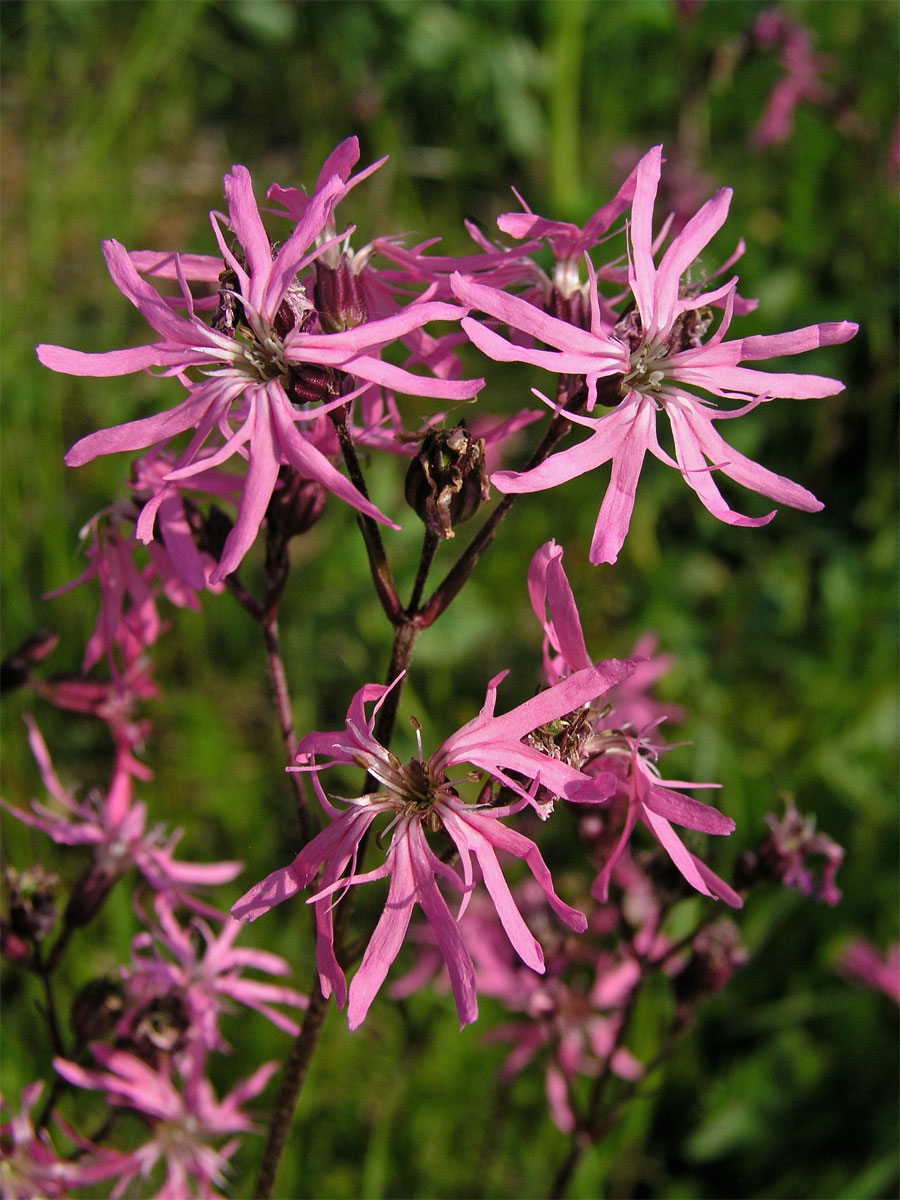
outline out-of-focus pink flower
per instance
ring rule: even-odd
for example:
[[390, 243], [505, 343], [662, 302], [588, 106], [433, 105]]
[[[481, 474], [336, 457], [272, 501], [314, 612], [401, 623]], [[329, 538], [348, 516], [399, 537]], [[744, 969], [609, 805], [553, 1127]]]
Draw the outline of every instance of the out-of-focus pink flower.
[[[473, 223], [465, 221], [465, 228], [478, 248], [478, 252], [461, 256], [447, 256], [426, 253], [440, 240], [434, 238], [406, 250], [397, 238], [377, 239], [374, 245], [381, 256], [396, 263], [399, 269], [393, 275], [393, 283], [408, 288], [414, 282], [426, 285], [439, 298], [452, 298], [450, 278], [455, 271], [488, 282], [492, 287], [524, 289], [523, 294], [536, 299], [544, 295], [547, 288], [547, 276], [530, 255], [538, 244], [533, 241], [512, 249], [492, 244]], [[382, 278], [390, 277], [388, 272], [382, 272]]]
[[637, 661], [634, 674], [610, 691], [606, 701], [612, 706], [607, 718], [607, 724], [633, 731], [644, 730], [646, 736], [652, 736], [662, 721], [681, 721], [685, 714], [681, 706], [665, 703], [656, 699], [650, 690], [660, 677], [670, 670], [675, 658], [669, 653], [655, 654], [659, 639], [655, 633], [645, 633], [640, 636], [634, 645], [630, 656]]
[[161, 1200], [216, 1196], [226, 1183], [227, 1161], [240, 1143], [235, 1136], [218, 1148], [213, 1144], [224, 1136], [252, 1131], [255, 1127], [240, 1106], [257, 1096], [280, 1065], [274, 1062], [263, 1065], [219, 1101], [204, 1074], [205, 1061], [201, 1055], [185, 1061], [179, 1088], [167, 1061], [154, 1069], [132, 1054], [94, 1043], [90, 1051], [103, 1070], [88, 1069], [62, 1058], [53, 1059], [55, 1068], [62, 1077], [77, 1087], [102, 1090], [109, 1104], [134, 1110], [146, 1120], [152, 1133], [149, 1141], [122, 1156], [117, 1183], [110, 1196], [114, 1200], [122, 1196], [136, 1177], [147, 1178], [159, 1163], [165, 1168], [165, 1180], [157, 1196]]
[[47, 598], [56, 597], [90, 580], [96, 580], [100, 591], [100, 608], [97, 621], [85, 647], [82, 670], [87, 673], [105, 653], [114, 674], [123, 674], [155, 642], [165, 627], [160, 619], [156, 605], [159, 589], [155, 583], [153, 566], [139, 568], [134, 561], [134, 515], [125, 507], [114, 507], [95, 515], [81, 530], [81, 540], [87, 543], [85, 552], [89, 565], [77, 578], [48, 593]]
[[72, 1189], [85, 1188], [119, 1174], [127, 1157], [114, 1151], [100, 1149], [76, 1135], [59, 1117], [54, 1118], [66, 1138], [78, 1146], [80, 1152], [77, 1158], [64, 1158], [56, 1151], [46, 1129], [35, 1132], [30, 1113], [39, 1100], [44, 1086], [42, 1082], [35, 1082], [22, 1088], [21, 1109], [17, 1112], [0, 1097], [0, 1109], [6, 1109], [10, 1119], [0, 1124], [0, 1192], [5, 1200], [34, 1200], [39, 1197], [49, 1200], [64, 1200], [72, 1194]]
[[[654, 972], [671, 944], [657, 932], [658, 907], [627, 906], [614, 912], [594, 909], [586, 931], [577, 938], [547, 921], [539, 889], [527, 878], [513, 888], [517, 906], [540, 932], [546, 954], [546, 972], [539, 976], [525, 969], [498, 928], [488, 902], [475, 895], [460, 924], [472, 951], [479, 991], [504, 1005], [512, 1018], [489, 1032], [485, 1041], [510, 1043], [510, 1050], [500, 1072], [507, 1080], [523, 1070], [540, 1052], [545, 1052], [545, 1087], [551, 1119], [563, 1132], [572, 1131], [574, 1120], [570, 1094], [580, 1079], [596, 1077], [605, 1067], [624, 1080], [640, 1079], [644, 1067], [624, 1043], [625, 1012], [646, 974]], [[408, 995], [440, 965], [430, 939], [424, 938], [420, 958], [410, 975], [391, 990], [397, 995]], [[623, 926], [628, 928], [629, 936], [623, 939]]]
[[[698, 169], [692, 145], [677, 144], [667, 153], [665, 174], [661, 178], [657, 196], [657, 207], [668, 216], [665, 228], [670, 235], [677, 234], [697, 211], [714, 188], [715, 180], [708, 174]], [[615, 149], [611, 161], [620, 172], [631, 171], [646, 152], [643, 146], [624, 144]], [[735, 297], [735, 316], [757, 309], [756, 300], [747, 300]], [[739, 252], [731, 261], [742, 254], [744, 246], [742, 240], [738, 245]]]
[[[584, 669], [505, 714], [493, 714], [500, 675], [490, 682], [482, 711], [448, 739], [425, 761], [421, 756], [404, 764], [374, 738], [374, 717], [390, 688], [370, 684], [359, 690], [350, 705], [345, 730], [306, 735], [297, 746], [300, 769], [312, 771], [317, 795], [331, 822], [293, 861], [252, 888], [232, 909], [233, 916], [253, 920], [308, 885], [323, 865], [322, 887], [310, 901], [316, 905], [318, 966], [322, 988], [343, 1006], [347, 986], [334, 952], [330, 896], [347, 886], [390, 876], [387, 902], [349, 990], [348, 1020], [352, 1029], [361, 1023], [401, 946], [416, 903], [430, 923], [448, 971], [461, 1024], [473, 1021], [477, 1014], [472, 960], [436, 881], [439, 877], [463, 894], [460, 916], [475, 885], [476, 863], [507, 936], [519, 957], [537, 973], [544, 970], [542, 949], [519, 913], [496, 858], [499, 849], [524, 861], [556, 915], [577, 931], [585, 928], [585, 917], [558, 898], [547, 866], [535, 843], [500, 822], [534, 800], [538, 787], [564, 799], [592, 802], [605, 800], [613, 783], [602, 775], [592, 779], [568, 763], [543, 753], [525, 740], [535, 730], [583, 707], [627, 675], [632, 664], [612, 660]], [[355, 765], [365, 769], [383, 786], [381, 790], [348, 801], [344, 812], [334, 806], [323, 791], [317, 772], [337, 764]], [[465, 763], [476, 767], [517, 795], [513, 803], [494, 807], [463, 802], [448, 770]], [[365, 873], [356, 871], [356, 858], [362, 838], [380, 813], [390, 817], [391, 842], [383, 865]], [[434, 853], [425, 834], [444, 831], [460, 856], [461, 874]]]
[[190, 895], [190, 889], [229, 882], [240, 872], [241, 862], [193, 863], [176, 860], [173, 853], [181, 831], [168, 835], [161, 824], [148, 829], [146, 804], [134, 800], [133, 759], [127, 747], [117, 749], [111, 779], [105, 795], [93, 790], [81, 803], [62, 785], [53, 768], [45, 742], [35, 724], [28, 717], [29, 742], [45, 786], [59, 808], [52, 808], [34, 801], [30, 813], [4, 803], [3, 807], [23, 822], [44, 832], [58, 844], [93, 846], [94, 862], [72, 893], [65, 918], [73, 925], [83, 924], [101, 904], [113, 883], [132, 866], [136, 867], [155, 891], [171, 891], [192, 909], [217, 915], [215, 911]]
[[837, 964], [838, 969], [844, 976], [852, 981], [882, 992], [900, 1006], [900, 942], [896, 942], [887, 948], [883, 956], [872, 944], [860, 939], [852, 942], [845, 946], [840, 953]]
[[[545, 1084], [551, 1118], [563, 1131], [571, 1130], [569, 1090], [580, 1077], [595, 1077], [607, 1062], [611, 1072], [627, 1080], [639, 1078], [644, 1068], [621, 1041], [626, 1007], [644, 972], [629, 944], [622, 942], [621, 928], [614, 915], [610, 928], [596, 909], [586, 931], [577, 937], [548, 919], [540, 886], [526, 878], [513, 888], [516, 905], [540, 935], [545, 950], [546, 972], [539, 975], [527, 969], [504, 936], [489, 900], [476, 893], [459, 924], [472, 954], [479, 992], [500, 1002], [513, 1018], [488, 1032], [485, 1041], [510, 1043], [510, 1051], [500, 1073], [507, 1080], [523, 1070], [542, 1050], [547, 1050]], [[431, 931], [422, 929], [416, 966], [390, 988], [393, 996], [409, 996], [440, 970], [441, 960]], [[644, 952], [647, 956], [667, 950], [669, 943], [658, 939], [651, 945], [644, 941]], [[605, 947], [611, 931], [619, 945], [615, 952]]]
[[[306, 437], [306, 427], [374, 383], [419, 396], [471, 399], [483, 381], [454, 382], [415, 374], [381, 360], [380, 348], [433, 320], [458, 320], [458, 306], [422, 299], [391, 315], [334, 331], [320, 330], [315, 309], [299, 276], [334, 242], [327, 235], [335, 205], [349, 189], [349, 169], [359, 156], [355, 137], [342, 143], [328, 160], [335, 173], [319, 181], [290, 235], [275, 253], [261, 220], [247, 169], [237, 165], [225, 179], [229, 227], [239, 246], [229, 247], [216, 213], [210, 215], [222, 258], [139, 252], [130, 255], [117, 241], [104, 242], [104, 253], [114, 282], [159, 335], [156, 343], [94, 355], [45, 344], [36, 349], [41, 362], [52, 369], [75, 375], [102, 376], [123, 374], [158, 366], [179, 377], [187, 390], [187, 398], [167, 412], [87, 435], [68, 451], [66, 463], [79, 466], [102, 454], [140, 449], [195, 431], [165, 480], [179, 483], [218, 467], [236, 452], [248, 460], [235, 523], [211, 580], [216, 583], [235, 569], [256, 536], [283, 464], [310, 478], [375, 520], [392, 524]], [[220, 304], [210, 325], [198, 315], [208, 302], [192, 297], [187, 281], [218, 285]], [[140, 274], [178, 281], [185, 317]], [[137, 523], [140, 538], [152, 540], [156, 504]], [[321, 381], [335, 381], [338, 397], [322, 404]], [[207, 442], [217, 428], [220, 440], [210, 453]], [[195, 383], [190, 371], [206, 377]]]
[[230, 1011], [229, 1001], [236, 1001], [258, 1011], [279, 1028], [293, 1035], [299, 1032], [298, 1025], [273, 1005], [283, 1004], [295, 1008], [306, 1008], [307, 998], [292, 988], [247, 977], [244, 973], [249, 968], [273, 976], [289, 976], [291, 967], [281, 958], [263, 950], [235, 947], [234, 942], [241, 928], [241, 922], [228, 918], [217, 935], [202, 919], [194, 917], [187, 929], [176, 920], [170, 898], [164, 893], [156, 895], [155, 904], [159, 925], [137, 936], [133, 943], [133, 961], [125, 976], [129, 993], [143, 1005], [151, 998], [176, 994], [183, 1000], [189, 1024], [188, 1037], [200, 1039], [208, 1050], [228, 1049], [218, 1029], [218, 1018], [223, 1011]]
[[121, 753], [128, 752], [128, 771], [137, 778], [146, 779], [151, 778], [151, 771], [131, 753], [141, 748], [150, 730], [150, 722], [135, 715], [136, 702], [156, 696], [156, 688], [148, 673], [146, 661], [142, 655], [122, 673], [118, 673], [111, 681], [82, 676], [57, 676], [47, 680], [35, 680], [31, 686], [38, 695], [60, 709], [96, 717], [107, 724], [114, 743]]
[[675, 5], [680, 19], [687, 23], [693, 21], [703, 4], [703, 0], [675, 0]]
[[781, 819], [770, 813], [765, 817], [771, 831], [756, 851], [756, 857], [762, 870], [788, 887], [796, 889], [805, 895], [830, 905], [840, 902], [841, 894], [834, 881], [844, 856], [844, 850], [826, 834], [816, 831], [815, 816], [802, 816], [797, 809], [793, 797], [785, 795], [785, 815]]
[[[774, 397], [812, 398], [833, 395], [844, 387], [839, 381], [819, 376], [769, 372], [738, 365], [845, 342], [855, 335], [858, 326], [850, 322], [825, 323], [782, 334], [724, 340], [734, 312], [736, 277], [708, 291], [703, 283], [681, 283], [697, 257], [725, 221], [732, 190], [720, 189], [673, 239], [656, 267], [652, 220], [662, 161], [661, 146], [647, 153], [637, 167], [630, 226], [628, 282], [634, 303], [613, 327], [601, 310], [594, 269], [590, 264], [590, 329], [583, 329], [543, 313], [520, 298], [454, 275], [453, 290], [463, 303], [546, 343], [548, 351], [515, 345], [476, 320], [466, 317], [461, 324], [472, 340], [486, 355], [501, 361], [521, 361], [586, 379], [589, 414], [599, 399], [615, 407], [602, 417], [567, 412], [569, 419], [592, 431], [586, 441], [554, 454], [528, 472], [496, 471], [491, 480], [503, 492], [533, 492], [556, 486], [612, 460], [611, 477], [597, 519], [590, 554], [592, 563], [615, 562], [629, 527], [639, 474], [647, 451], [679, 472], [712, 515], [730, 524], [757, 526], [769, 522], [775, 511], [756, 519], [731, 510], [712, 479], [713, 469], [769, 498], [810, 512], [822, 506], [808, 490], [756, 464], [729, 446], [713, 426], [716, 421], [738, 417]], [[671, 424], [675, 459], [660, 446], [655, 421], [661, 411]], [[721, 306], [724, 312], [716, 331], [704, 342], [711, 318], [710, 306]], [[722, 410], [694, 389], [740, 406]]]
[[785, 73], [772, 90], [763, 113], [751, 134], [751, 144], [758, 149], [787, 140], [793, 131], [795, 109], [802, 100], [817, 105], [825, 104], [830, 96], [829, 90], [822, 82], [819, 75], [831, 65], [830, 57], [813, 53], [810, 31], [778, 9], [770, 8], [760, 12], [753, 26], [753, 38], [762, 50], [779, 50], [779, 61]]

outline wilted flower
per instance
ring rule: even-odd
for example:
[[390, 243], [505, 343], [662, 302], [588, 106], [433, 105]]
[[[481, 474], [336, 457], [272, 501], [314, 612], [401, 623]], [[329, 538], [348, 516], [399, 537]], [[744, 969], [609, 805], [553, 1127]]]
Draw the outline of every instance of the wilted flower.
[[802, 816], [797, 809], [793, 796], [786, 794], [783, 798], [785, 805], [784, 817], [779, 818], [772, 814], [765, 816], [770, 831], [754, 852], [744, 855], [741, 869], [751, 878], [766, 878], [773, 879], [810, 897], [831, 905], [839, 903], [842, 894], [835, 884], [836, 873], [844, 857], [844, 850], [826, 834], [816, 831], [815, 816]]
[[740, 931], [732, 920], [724, 918], [710, 925], [704, 926], [692, 940], [690, 954], [675, 979], [675, 992], [682, 1009], [681, 1020], [686, 1021], [692, 1014], [697, 1002], [724, 989], [737, 969], [745, 965], [748, 958], [747, 952], [741, 944]]
[[7, 895], [10, 925], [15, 935], [28, 941], [40, 941], [53, 929], [57, 918], [56, 898], [59, 881], [59, 876], [37, 864], [20, 872], [9, 866], [4, 871], [4, 889]]
[[449, 538], [454, 536], [453, 525], [469, 519], [490, 496], [485, 469], [485, 441], [472, 437], [464, 423], [460, 422], [451, 431], [431, 430], [424, 438], [419, 453], [414, 456], [407, 473], [405, 484], [406, 500], [424, 523], [429, 533], [436, 537]]

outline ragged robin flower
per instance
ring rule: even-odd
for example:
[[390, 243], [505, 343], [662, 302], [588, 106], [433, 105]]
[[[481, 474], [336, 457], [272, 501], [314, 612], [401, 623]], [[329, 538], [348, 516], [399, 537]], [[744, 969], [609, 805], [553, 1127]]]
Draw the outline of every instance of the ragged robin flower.
[[[309, 900], [316, 907], [318, 968], [322, 989], [343, 1007], [348, 989], [333, 944], [332, 897], [353, 885], [390, 877], [386, 903], [349, 990], [348, 1019], [351, 1029], [359, 1026], [401, 947], [417, 903], [430, 924], [448, 972], [462, 1026], [476, 1019], [475, 971], [457, 925], [475, 885], [476, 864], [510, 944], [525, 964], [540, 974], [544, 968], [542, 948], [522, 918], [498, 862], [497, 850], [524, 861], [554, 912], [574, 930], [584, 931], [586, 918], [558, 897], [548, 868], [536, 844], [502, 822], [532, 802], [539, 788], [565, 800], [597, 803], [607, 798], [615, 782], [603, 773], [590, 778], [570, 764], [545, 754], [527, 742], [530, 733], [589, 703], [631, 673], [633, 663], [610, 660], [579, 671], [501, 716], [493, 714], [500, 675], [490, 682], [483, 710], [426, 758], [421, 753], [406, 764], [374, 738], [375, 717], [390, 688], [372, 684], [359, 689], [350, 705], [344, 730], [311, 733], [300, 740], [297, 757], [298, 769], [311, 771], [316, 794], [330, 822], [287, 867], [275, 871], [249, 891], [232, 909], [233, 916], [253, 920], [310, 884], [323, 867], [319, 890]], [[378, 790], [336, 804], [325, 794], [317, 773], [339, 764], [359, 766], [378, 783]], [[451, 776], [451, 769], [465, 762], [513, 793], [512, 803], [492, 805], [466, 802], [458, 792], [467, 775]], [[390, 820], [377, 839], [392, 834], [382, 865], [363, 873], [356, 862], [364, 835], [382, 814]], [[432, 848], [428, 837], [444, 831], [460, 859], [457, 870]], [[438, 885], [438, 878], [463, 896], [459, 912], [454, 917]]]
[[[690, 279], [691, 266], [725, 221], [733, 192], [720, 188], [670, 243], [656, 266], [652, 227], [654, 203], [661, 173], [662, 149], [659, 145], [643, 157], [636, 170], [629, 235], [628, 296], [614, 324], [597, 290], [597, 272], [588, 258], [590, 328], [551, 316], [522, 299], [454, 274], [453, 291], [463, 303], [550, 347], [544, 350], [508, 340], [482, 322], [468, 317], [461, 323], [475, 345], [492, 359], [525, 362], [565, 375], [584, 376], [587, 393], [586, 413], [567, 412], [568, 419], [590, 431], [588, 439], [554, 454], [529, 471], [496, 471], [490, 480], [501, 492], [534, 492], [557, 486], [612, 460], [611, 475], [597, 519], [590, 551], [591, 563], [615, 563], [630, 524], [638, 478], [647, 452], [678, 471], [706, 508], [719, 519], [733, 525], [759, 526], [770, 521], [776, 510], [755, 518], [731, 510], [712, 478], [713, 470], [768, 498], [805, 511], [818, 511], [823, 505], [805, 488], [758, 465], [728, 445], [714, 426], [717, 421], [737, 418], [777, 396], [801, 399], [830, 396], [844, 389], [840, 381], [820, 376], [763, 371], [740, 365], [846, 342], [858, 331], [853, 322], [822, 323], [785, 333], [725, 340], [735, 309], [737, 277], [713, 288]], [[675, 458], [659, 442], [656, 421], [661, 414], [670, 422]], [[611, 409], [600, 417], [592, 413], [598, 403]], [[711, 333], [715, 308], [723, 310], [718, 324]]]
[[[334, 241], [321, 235], [331, 227], [333, 208], [352, 185], [348, 169], [359, 155], [356, 139], [347, 139], [330, 158], [336, 173], [319, 180], [288, 238], [274, 248], [263, 225], [247, 168], [236, 165], [224, 180], [229, 215], [209, 214], [221, 257], [128, 251], [115, 240], [102, 246], [113, 281], [156, 331], [157, 341], [135, 348], [92, 354], [44, 344], [37, 347], [38, 360], [55, 371], [82, 376], [116, 376], [157, 367], [177, 376], [188, 394], [168, 411], [89, 434], [78, 441], [65, 456], [68, 466], [84, 465], [98, 455], [142, 449], [194, 431], [166, 478], [172, 487], [217, 467], [237, 453], [248, 461], [235, 521], [211, 580], [214, 584], [235, 570], [257, 534], [283, 464], [317, 482], [367, 516], [386, 524], [393, 524], [320, 452], [308, 434], [328, 411], [345, 405], [374, 384], [415, 395], [463, 400], [475, 396], [481, 380], [453, 381], [417, 374], [381, 360], [380, 348], [434, 320], [458, 320], [463, 311], [455, 304], [416, 299], [393, 314], [336, 331], [320, 326], [305, 274]], [[145, 543], [153, 539], [156, 513], [169, 494], [163, 487], [145, 507], [136, 529]], [[143, 276], [176, 281], [181, 297], [166, 298]], [[190, 281], [217, 289], [217, 297], [192, 295]], [[213, 308], [209, 324], [200, 314]]]

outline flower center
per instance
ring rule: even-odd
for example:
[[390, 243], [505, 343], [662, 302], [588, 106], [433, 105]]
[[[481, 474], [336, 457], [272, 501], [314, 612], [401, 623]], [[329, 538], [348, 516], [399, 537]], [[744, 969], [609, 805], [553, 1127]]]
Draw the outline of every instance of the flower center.
[[287, 366], [284, 360], [284, 344], [281, 338], [270, 330], [264, 337], [255, 336], [251, 342], [244, 342], [235, 338], [235, 349], [241, 358], [235, 357], [234, 364], [240, 369], [254, 382], [266, 382], [287, 376]]
[[686, 310], [673, 320], [669, 329], [661, 331], [648, 340], [643, 329], [639, 313], [634, 309], [627, 313], [614, 328], [614, 335], [628, 347], [630, 369], [621, 379], [620, 394], [624, 397], [630, 389], [645, 394], [659, 395], [663, 388], [672, 356], [684, 350], [699, 348], [711, 322], [712, 314], [708, 308]]
[[623, 395], [630, 389], [644, 393], [659, 392], [665, 377], [665, 368], [669, 351], [667, 346], [654, 342], [648, 344], [643, 344], [630, 355], [631, 370], [624, 376], [621, 387]]
[[277, 379], [288, 380], [289, 368], [284, 356], [285, 350], [284, 340], [293, 330], [305, 330], [314, 317], [314, 309], [307, 298], [304, 286], [297, 279], [289, 286], [273, 319], [266, 319], [249, 307], [237, 289], [238, 281], [233, 272], [226, 271], [220, 276], [219, 303], [210, 327], [227, 339], [224, 346], [218, 337], [214, 353], [219, 362], [225, 362], [230, 370], [236, 370], [252, 384], [267, 383]]

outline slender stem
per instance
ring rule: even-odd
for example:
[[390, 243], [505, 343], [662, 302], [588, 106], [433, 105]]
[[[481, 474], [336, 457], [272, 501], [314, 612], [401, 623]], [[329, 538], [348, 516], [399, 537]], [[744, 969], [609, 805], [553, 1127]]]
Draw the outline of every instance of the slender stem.
[[[413, 646], [420, 628], [416, 618], [409, 618], [396, 629], [386, 679], [388, 685], [392, 684], [402, 672], [406, 671], [411, 659]], [[392, 736], [403, 685], [402, 680], [388, 693], [377, 715], [373, 731], [375, 739], [385, 747], [389, 745]]]
[[[287, 766], [293, 764], [297, 743], [293, 723], [291, 702], [285, 669], [281, 655], [277, 621], [274, 617], [262, 624], [262, 629], [273, 693]], [[289, 770], [288, 775], [294, 792], [297, 817], [303, 842], [307, 843], [313, 835], [313, 831], [303, 773]]]
[[255, 1200], [267, 1200], [272, 1195], [277, 1168], [292, 1121], [297, 1100], [308, 1070], [330, 1002], [323, 995], [316, 971], [303, 1024], [283, 1073], [280, 1090], [262, 1158], [253, 1196]]
[[43, 968], [49, 974], [56, 968], [66, 948], [74, 927], [65, 923], [54, 944], [49, 956]]
[[504, 497], [487, 518], [475, 537], [448, 573], [445, 578], [423, 607], [421, 616], [423, 627], [432, 624], [446, 609], [462, 588], [484, 551], [492, 541], [500, 522], [512, 506], [516, 498], [516, 494], [510, 493]]
[[585, 1153], [602, 1139], [620, 1117], [623, 1107], [637, 1095], [657, 1069], [664, 1064], [681, 1038], [681, 1033], [670, 1035], [661, 1049], [645, 1067], [639, 1079], [628, 1081], [613, 1104], [603, 1113], [594, 1119], [589, 1128], [580, 1130], [573, 1141], [566, 1159], [560, 1167], [550, 1194], [550, 1200], [562, 1200], [578, 1164]]
[[236, 572], [234, 572], [225, 577], [225, 584], [229, 591], [234, 595], [238, 602], [250, 615], [256, 622], [263, 622], [263, 607], [260, 603], [242, 584]]
[[567, 1155], [560, 1166], [554, 1179], [548, 1195], [550, 1200], [562, 1200], [582, 1156], [590, 1144], [583, 1131], [576, 1131], [573, 1135]]
[[[366, 514], [359, 513], [357, 519], [364, 540], [376, 593], [389, 620], [395, 625], [402, 620], [402, 609], [392, 575], [378, 524]], [[360, 493], [368, 500], [369, 496], [349, 427], [347, 408], [332, 411], [331, 416], [351, 481]]]
[[[254, 1200], [266, 1200], [271, 1196], [278, 1165], [293, 1118], [296, 1105], [328, 1010], [329, 1002], [322, 992], [317, 969], [315, 969], [306, 1014], [283, 1074], [279, 1094], [260, 1165], [256, 1188], [253, 1194]], [[346, 935], [352, 904], [352, 894], [337, 907], [334, 922], [334, 942], [338, 958]]]
[[33, 958], [37, 971], [40, 976], [45, 998], [45, 1013], [48, 1023], [51, 1041], [56, 1055], [65, 1056], [65, 1050], [58, 1021], [50, 976], [51, 972], [42, 955], [40, 945], [37, 941], [34, 941]]
[[421, 555], [416, 577], [410, 599], [406, 609], [407, 615], [415, 614], [421, 601], [427, 579], [440, 539], [438, 535], [426, 528], [424, 534]]
[[61, 1093], [67, 1085], [60, 1074], [55, 1074], [51, 1087], [39, 1115], [34, 1123], [35, 1134], [39, 1134], [48, 1124], [53, 1110]]
[[[47, 1019], [51, 1042], [56, 1056], [67, 1057], [66, 1051], [59, 1026], [51, 981], [51, 974], [55, 963], [52, 955], [50, 961], [44, 960], [39, 942], [34, 941], [32, 959], [34, 969], [40, 976], [45, 999], [44, 1011]], [[52, 1110], [65, 1083], [61, 1076], [56, 1075], [35, 1124], [35, 1132], [39, 1133], [48, 1123]], [[63, 934], [55, 943], [59, 948]]]

